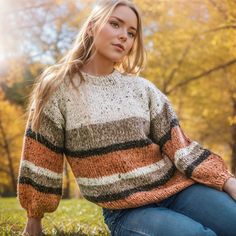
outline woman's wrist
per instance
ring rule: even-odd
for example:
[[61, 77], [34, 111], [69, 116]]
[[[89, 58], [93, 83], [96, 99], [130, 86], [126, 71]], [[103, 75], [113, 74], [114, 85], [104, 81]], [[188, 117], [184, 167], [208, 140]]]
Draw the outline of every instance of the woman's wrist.
[[229, 192], [230, 191], [232, 187], [236, 185], [236, 178], [232, 177], [230, 177], [224, 184], [223, 189], [225, 192]]
[[230, 177], [225, 183], [223, 187], [223, 190], [236, 201], [236, 178], [234, 177]]
[[35, 222], [41, 222], [42, 218], [34, 217], [28, 217], [28, 221]]

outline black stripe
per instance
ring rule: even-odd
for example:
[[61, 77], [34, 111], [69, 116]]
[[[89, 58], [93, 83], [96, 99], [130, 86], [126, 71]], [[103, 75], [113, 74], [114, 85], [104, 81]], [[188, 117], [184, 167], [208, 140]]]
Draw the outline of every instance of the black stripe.
[[151, 139], [144, 139], [140, 140], [136, 140], [128, 142], [123, 143], [119, 143], [115, 144], [105, 147], [92, 149], [86, 150], [76, 151], [72, 151], [68, 149], [65, 149], [65, 154], [71, 157], [77, 157], [82, 158], [89, 157], [95, 155], [103, 155], [112, 152], [116, 151], [123, 150], [140, 147], [144, 147], [149, 145], [153, 143]]
[[167, 141], [171, 139], [171, 131], [173, 127], [179, 126], [179, 122], [178, 119], [175, 119], [171, 120], [170, 124], [170, 128], [168, 132], [161, 138], [160, 139], [159, 143], [158, 144], [160, 147], [161, 152], [162, 150], [164, 145]]
[[40, 192], [50, 194], [62, 195], [62, 188], [55, 188], [43, 186], [38, 184], [31, 179], [27, 177], [20, 177], [19, 179], [19, 183], [22, 184], [28, 184], [30, 185], [35, 189]]
[[56, 153], [62, 153], [64, 152], [64, 148], [56, 146], [49, 141], [42, 135], [33, 131], [32, 130], [30, 127], [26, 130], [26, 132], [25, 136], [29, 137], [39, 142], [51, 150]]
[[46, 180], [48, 186], [49, 185], [55, 187], [56, 183], [58, 188], [59, 185], [60, 187], [61, 181], [61, 179], [56, 179], [56, 180], [46, 175], [40, 175], [40, 179], [39, 176], [39, 174], [34, 172], [33, 170], [32, 172], [32, 169], [26, 166], [23, 166], [21, 172], [21, 177], [31, 178], [32, 181], [36, 181], [39, 185], [43, 184]]
[[150, 184], [138, 187], [131, 189], [125, 190], [116, 194], [111, 194], [103, 195], [98, 197], [83, 195], [87, 200], [97, 203], [107, 202], [112, 201], [124, 199], [133, 194], [137, 192], [147, 191], [165, 184], [166, 183], [170, 180], [175, 173], [177, 167], [173, 166], [162, 179], [156, 181]]
[[185, 175], [189, 178], [193, 175], [192, 174], [193, 171], [197, 166], [211, 155], [211, 151], [210, 151], [206, 149], [204, 149], [204, 152], [193, 162], [189, 165], [185, 171]]

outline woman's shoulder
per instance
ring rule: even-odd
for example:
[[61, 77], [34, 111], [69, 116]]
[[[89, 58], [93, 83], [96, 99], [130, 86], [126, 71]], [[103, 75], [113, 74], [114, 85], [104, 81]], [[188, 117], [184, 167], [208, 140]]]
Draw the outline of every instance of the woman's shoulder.
[[129, 80], [133, 82], [132, 83], [141, 88], [142, 88], [147, 91], [147, 93], [151, 94], [155, 93], [153, 94], [159, 94], [161, 96], [165, 96], [165, 95], [155, 84], [155, 83], [145, 77], [138, 75], [131, 75], [129, 79], [131, 79]]
[[122, 73], [121, 72], [123, 79], [124, 77], [125, 82], [136, 85], [145, 86], [145, 87], [149, 85], [147, 84], [151, 83], [145, 78], [139, 75], [134, 74]]
[[[44, 111], [46, 112], [50, 112], [55, 110], [59, 108], [61, 110], [63, 110], [64, 109], [66, 88], [66, 85], [64, 80], [58, 79], [58, 81], [54, 81], [53, 84], [50, 80], [51, 80], [55, 79], [54, 75], [49, 75], [43, 79], [48, 80], [44, 82], [48, 82], [48, 86], [47, 91], [48, 89], [48, 94], [47, 98], [45, 95], [46, 103], [45, 101]], [[50, 84], [51, 82], [51, 86]]]

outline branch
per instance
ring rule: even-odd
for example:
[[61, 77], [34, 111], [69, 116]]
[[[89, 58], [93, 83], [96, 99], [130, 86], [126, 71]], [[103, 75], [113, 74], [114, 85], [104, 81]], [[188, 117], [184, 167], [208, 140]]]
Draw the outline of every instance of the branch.
[[10, 172], [9, 171], [1, 167], [0, 168], [0, 172], [3, 172], [8, 174], [9, 176]]
[[191, 47], [192, 42], [190, 42], [186, 47], [183, 52], [182, 55], [178, 61], [177, 64], [173, 69], [170, 74], [166, 81], [165, 83], [164, 81], [164, 89], [162, 90], [166, 91], [167, 89], [168, 84], [171, 83], [171, 82], [173, 79], [177, 71], [179, 70], [183, 63]]
[[213, 32], [221, 30], [230, 29], [236, 29], [236, 25], [232, 24], [233, 25], [228, 25], [222, 26], [207, 30], [203, 32], [204, 34], [207, 33]]
[[164, 84], [163, 89], [166, 93], [168, 84], [170, 84], [172, 80], [173, 80], [176, 73], [179, 70], [183, 63], [188, 53], [189, 52], [191, 47], [197, 39], [199, 37], [202, 35], [207, 34], [209, 33], [218, 31], [228, 29], [236, 29], [236, 25], [224, 25], [226, 26], [222, 26], [207, 30], [197, 34], [193, 35], [191, 39], [183, 51], [183, 52], [180, 58], [177, 63], [177, 64], [170, 73], [170, 74], [165, 83]]
[[223, 69], [236, 63], [236, 58], [232, 60], [223, 64], [219, 65], [208, 70], [201, 73], [200, 74], [190, 78], [187, 78], [186, 80], [179, 83], [172, 88], [168, 91], [167, 90], [167, 94], [169, 94], [175, 90], [176, 89], [180, 87], [182, 87], [190, 83], [191, 82], [206, 76], [218, 70]]
[[213, 6], [214, 7], [219, 11], [217, 12], [219, 12], [223, 15], [225, 19], [227, 19], [227, 15], [225, 11], [218, 5], [216, 4], [217, 3], [212, 0], [208, 0]]

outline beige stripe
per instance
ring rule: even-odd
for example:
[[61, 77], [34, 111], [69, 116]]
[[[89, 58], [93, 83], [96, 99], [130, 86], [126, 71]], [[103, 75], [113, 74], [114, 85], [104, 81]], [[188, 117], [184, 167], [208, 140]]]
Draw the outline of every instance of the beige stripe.
[[114, 194], [125, 190], [143, 186], [154, 182], [162, 179], [173, 166], [173, 164], [167, 157], [161, 161], [150, 166], [141, 169], [135, 170], [126, 174], [119, 174], [112, 176], [105, 177], [94, 180], [94, 179], [88, 181], [84, 181], [88, 185], [81, 185], [81, 179], [77, 180], [80, 187], [81, 192], [86, 195], [91, 196], [99, 196], [105, 194], [103, 193], [110, 194]]
[[60, 148], [62, 148], [64, 145], [64, 132], [62, 128], [58, 128], [57, 124], [55, 123], [48, 117], [43, 113], [42, 115], [42, 119], [39, 131], [40, 134], [51, 143], [56, 146]]
[[102, 207], [113, 209], [121, 209], [137, 207], [151, 203], [156, 203], [169, 197], [191, 185], [195, 183], [194, 182], [193, 180], [188, 178], [183, 175], [180, 174], [183, 174], [177, 171], [176, 171], [175, 175], [172, 178], [172, 179], [162, 186], [160, 186], [149, 191], [140, 191], [132, 194], [125, 198], [107, 202], [100, 203], [96, 203]]
[[[150, 112], [153, 113], [151, 121], [151, 127], [150, 129], [152, 134], [152, 138], [153, 138], [155, 142], [159, 142], [162, 137], [163, 137], [170, 131], [171, 127], [171, 122], [173, 119], [177, 119], [175, 112], [172, 107], [168, 102], [164, 102], [166, 103], [163, 103], [160, 111], [157, 115], [155, 110]], [[158, 108], [154, 108], [152, 109], [156, 109]]]
[[85, 125], [77, 129], [67, 131], [66, 134], [67, 140], [70, 140], [67, 145], [66, 148], [72, 151], [85, 150], [96, 148], [104, 147], [115, 144], [119, 143], [123, 143], [142, 139], [146, 139], [149, 133], [150, 123], [146, 120], [142, 118], [138, 117], [129, 118], [117, 121], [109, 122], [101, 124], [97, 124]]
[[52, 178], [48, 176], [44, 175], [42, 175], [39, 173], [33, 171], [29, 168], [25, 166], [21, 168], [20, 175], [19, 177], [25, 177], [29, 178], [35, 182], [36, 183], [42, 186], [47, 187], [58, 188], [62, 187], [62, 178], [58, 179], [59, 178]]
[[204, 151], [201, 147], [197, 142], [193, 141], [189, 146], [179, 149], [176, 151], [174, 159], [175, 164], [178, 169], [183, 172], [201, 155]]
[[42, 175], [47, 176], [52, 179], [60, 179], [62, 178], [62, 174], [57, 173], [52, 171], [48, 169], [37, 166], [31, 162], [26, 160], [23, 160], [21, 163], [21, 167], [25, 167], [29, 168], [32, 172], [39, 174], [37, 175]]

